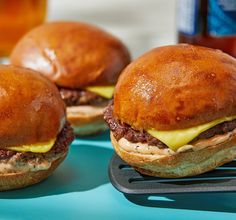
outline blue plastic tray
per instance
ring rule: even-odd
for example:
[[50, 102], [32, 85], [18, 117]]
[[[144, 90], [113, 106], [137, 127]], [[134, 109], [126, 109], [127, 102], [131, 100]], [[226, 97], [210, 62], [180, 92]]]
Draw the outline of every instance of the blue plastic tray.
[[[0, 219], [67, 219], [102, 219], [122, 220], [141, 219], [159, 219], [163, 220], [168, 219], [182, 220], [186, 219], [190, 220], [197, 219], [212, 219], [216, 220], [229, 219], [236, 220], [236, 193], [209, 193], [185, 194], [158, 196], [135, 196], [127, 198], [110, 184], [108, 176], [108, 165], [113, 153], [108, 133], [80, 140], [75, 140], [71, 147], [69, 155], [66, 160], [53, 175], [41, 183], [24, 189], [0, 193]], [[145, 199], [149, 201], [148, 205], [145, 203]], [[150, 200], [153, 204], [150, 206]]]

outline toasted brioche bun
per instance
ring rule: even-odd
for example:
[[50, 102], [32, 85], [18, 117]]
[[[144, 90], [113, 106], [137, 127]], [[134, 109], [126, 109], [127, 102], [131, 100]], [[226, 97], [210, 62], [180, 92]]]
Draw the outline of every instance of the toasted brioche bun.
[[74, 131], [74, 132], [77, 136], [90, 135], [102, 132], [108, 129], [108, 128], [103, 118], [104, 107], [103, 106], [99, 107], [93, 106], [74, 106], [70, 107], [67, 107], [67, 118], [71, 125]]
[[49, 169], [45, 170], [34, 171], [13, 173], [8, 173], [0, 174], [0, 191], [12, 190], [13, 189], [24, 188], [24, 187], [38, 183], [45, 179], [52, 174], [53, 171], [58, 167], [61, 162], [65, 159], [66, 155], [64, 154], [63, 156], [53, 161]]
[[34, 144], [48, 141], [57, 137], [58, 134], [64, 125], [65, 121], [65, 106], [55, 85], [46, 78], [35, 72], [28, 69], [4, 65], [0, 65], [0, 144], [1, 148], [9, 146], [19, 146], [25, 144]]
[[[37, 72], [24, 68], [4, 65], [0, 65], [0, 147], [1, 151], [0, 166], [0, 191], [21, 188], [41, 181], [49, 176], [58, 165], [62, 162], [66, 155], [68, 150], [68, 144], [72, 141], [73, 137], [72, 132], [69, 125], [65, 124], [66, 111], [64, 103], [56, 86], [49, 80]], [[49, 143], [54, 140], [56, 141], [50, 150], [44, 153], [23, 152], [16, 152], [10, 151], [8, 147], [19, 147], [23, 145], [32, 145], [36, 144], [39, 146], [44, 142]], [[55, 145], [57, 150], [53, 151]]]
[[114, 116], [122, 122], [129, 124], [135, 129], [140, 130], [156, 129], [157, 130], [171, 130], [182, 129], [202, 124], [227, 116], [236, 115], [236, 59], [218, 50], [184, 44], [178, 44], [180, 45], [166, 46], [154, 49], [132, 62], [122, 73], [117, 83], [114, 95]]
[[[117, 84], [114, 95], [114, 105], [113, 116], [121, 122], [129, 125], [134, 129], [140, 131], [152, 129], [161, 130], [172, 130], [183, 129], [207, 123], [220, 118], [236, 115], [236, 60], [232, 57], [220, 51], [202, 47], [183, 44], [157, 48], [145, 54], [130, 64], [122, 73]], [[141, 173], [152, 176], [167, 177], [171, 178], [197, 175], [213, 169], [218, 166], [233, 160], [236, 156], [236, 129], [232, 133], [228, 133], [216, 135], [211, 138], [222, 140], [216, 143], [210, 138], [202, 140], [202, 145], [198, 143], [189, 143], [181, 149], [174, 151], [167, 147], [160, 150], [157, 146], [149, 146], [155, 149], [155, 152], [150, 152], [147, 143], [137, 143], [137, 146], [125, 139], [121, 139], [117, 141], [111, 132], [111, 141], [116, 151], [121, 158]], [[140, 150], [146, 147], [146, 151]]]
[[42, 73], [59, 86], [70, 88], [82, 88], [86, 86], [97, 85], [111, 85], [115, 84], [121, 71], [130, 61], [130, 56], [128, 51], [124, 45], [117, 38], [94, 26], [88, 24], [77, 22], [50, 22], [37, 27], [24, 36], [15, 47], [10, 57], [11, 64], [26, 67], [36, 70]]
[[158, 155], [148, 154], [144, 154], [126, 151], [118, 142], [111, 132], [111, 141], [118, 155], [126, 162], [135, 168], [136, 170], [145, 175], [161, 177], [172, 178], [197, 175], [208, 171], [213, 169], [221, 165], [231, 161], [236, 157], [236, 136], [235, 134], [227, 141], [223, 143], [215, 145], [202, 149], [198, 151], [189, 151], [173, 154], [175, 155], [168, 155], [161, 157]]

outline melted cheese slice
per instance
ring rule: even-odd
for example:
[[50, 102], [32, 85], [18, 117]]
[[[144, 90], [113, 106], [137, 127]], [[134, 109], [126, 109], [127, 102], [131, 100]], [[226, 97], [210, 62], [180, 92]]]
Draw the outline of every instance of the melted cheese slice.
[[168, 131], [159, 131], [152, 129], [148, 130], [147, 132], [151, 135], [164, 143], [170, 148], [175, 151], [179, 148], [193, 140], [196, 137], [203, 132], [223, 122], [230, 121], [236, 119], [236, 115], [231, 117], [226, 117], [219, 119], [213, 121], [208, 123], [185, 129]]
[[114, 90], [114, 86], [89, 86], [91, 87], [86, 87], [85, 90], [93, 92], [99, 95], [108, 99], [112, 98]]
[[26, 152], [41, 153], [45, 153], [51, 150], [54, 144], [56, 139], [53, 139], [47, 142], [34, 144], [27, 145], [15, 146], [13, 146], [8, 147], [5, 149], [19, 152]]

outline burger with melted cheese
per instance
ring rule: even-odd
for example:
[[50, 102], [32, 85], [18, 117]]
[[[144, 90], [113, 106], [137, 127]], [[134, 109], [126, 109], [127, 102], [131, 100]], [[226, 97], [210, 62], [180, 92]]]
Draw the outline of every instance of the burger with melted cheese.
[[0, 65], [0, 156], [0, 191], [19, 188], [34, 184], [41, 181], [49, 176], [65, 158], [67, 154], [69, 145], [73, 139], [73, 131], [66, 121], [65, 106], [55, 85], [47, 79], [36, 72], [21, 68], [10, 66]]
[[77, 22], [53, 22], [44, 24], [34, 29], [25, 35], [18, 43], [14, 49], [10, 57], [11, 63], [15, 65], [30, 68], [43, 74], [56, 84], [60, 91], [61, 95], [67, 106], [67, 117], [77, 135], [84, 135], [96, 133], [108, 129], [103, 119], [103, 112], [105, 107], [113, 95], [114, 86], [121, 71], [130, 61], [130, 56], [126, 47], [115, 37], [98, 28], [88, 24]]
[[166, 46], [154, 49], [132, 62], [122, 73], [119, 79], [114, 92], [114, 102], [106, 109], [104, 117], [111, 130], [111, 141], [116, 151], [121, 158], [141, 173], [147, 175], [163, 177], [182, 177], [200, 174], [233, 160], [236, 155], [236, 59], [218, 50], [184, 44], [178, 45]]

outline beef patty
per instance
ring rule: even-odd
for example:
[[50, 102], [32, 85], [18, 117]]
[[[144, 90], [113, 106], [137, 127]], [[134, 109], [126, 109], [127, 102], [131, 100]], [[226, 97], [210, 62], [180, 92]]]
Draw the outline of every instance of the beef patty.
[[108, 101], [109, 100], [96, 94], [92, 92], [80, 89], [79, 89], [60, 88], [59, 89], [60, 93], [62, 98], [68, 107], [69, 106], [88, 105], [98, 105], [103, 104], [103, 103]]
[[17, 155], [17, 158], [22, 160], [26, 160], [34, 158], [40, 158], [38, 159], [50, 157], [59, 153], [63, 153], [67, 152], [68, 147], [71, 142], [73, 141], [74, 137], [73, 131], [68, 122], [66, 124], [62, 130], [57, 137], [56, 141], [54, 144], [54, 145], [50, 151], [45, 153], [41, 153], [23, 152], [18, 152], [9, 150], [1, 149], [0, 150], [0, 160], [3, 160], [8, 159], [15, 155]]
[[[167, 146], [162, 142], [149, 134], [145, 131], [139, 131], [135, 130], [130, 126], [127, 124], [119, 122], [118, 120], [113, 117], [113, 105], [111, 102], [106, 109], [104, 113], [104, 119], [107, 123], [114, 136], [117, 141], [123, 137], [129, 141], [133, 143], [147, 143], [148, 145], [157, 146], [160, 148], [167, 148]], [[235, 120], [228, 122], [221, 123], [202, 133], [190, 142], [191, 143], [192, 143], [200, 139], [206, 139], [212, 137], [216, 135], [223, 134], [233, 130], [236, 126], [236, 118]]]

